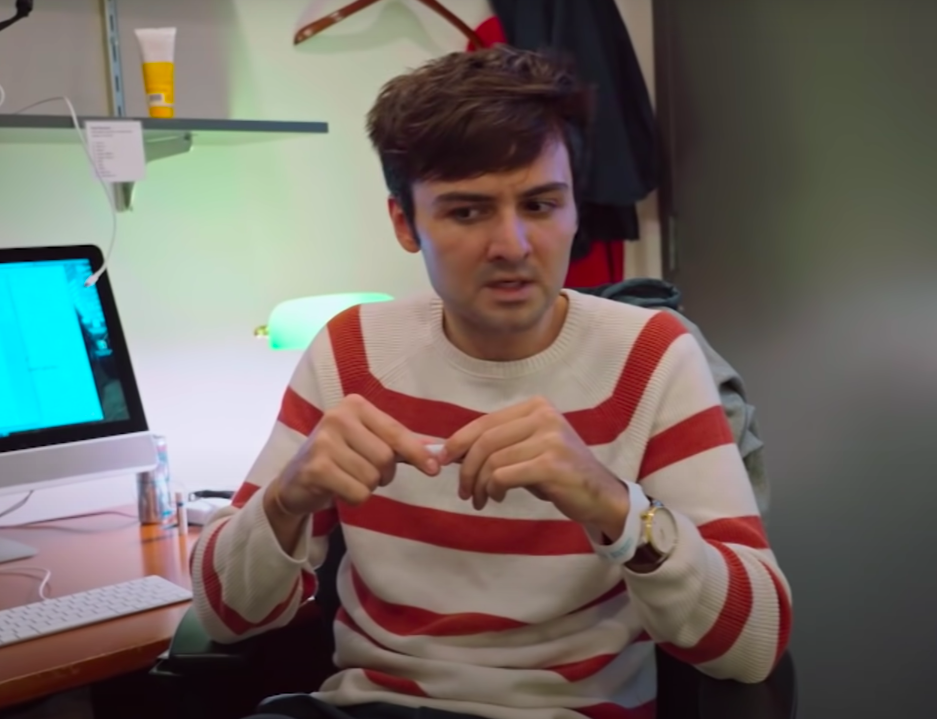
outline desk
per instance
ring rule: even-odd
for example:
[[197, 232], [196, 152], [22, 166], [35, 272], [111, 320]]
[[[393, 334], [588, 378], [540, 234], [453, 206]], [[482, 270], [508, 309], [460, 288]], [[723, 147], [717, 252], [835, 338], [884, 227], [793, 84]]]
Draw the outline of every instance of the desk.
[[[19, 566], [39, 566], [52, 571], [46, 594], [59, 596], [154, 574], [190, 588], [187, 556], [198, 534], [194, 528], [185, 542], [181, 541], [176, 530], [137, 524], [134, 506], [108, 514], [47, 522], [17, 529], [0, 529], [4, 537], [35, 546], [40, 552], [34, 557], [0, 565], [0, 569], [13, 569]], [[159, 654], [168, 647], [172, 634], [188, 606], [188, 602], [53, 635], [0, 649], [0, 704], [2, 708], [150, 668]], [[38, 576], [15, 575], [0, 572], [0, 608], [8, 608], [37, 600]]]

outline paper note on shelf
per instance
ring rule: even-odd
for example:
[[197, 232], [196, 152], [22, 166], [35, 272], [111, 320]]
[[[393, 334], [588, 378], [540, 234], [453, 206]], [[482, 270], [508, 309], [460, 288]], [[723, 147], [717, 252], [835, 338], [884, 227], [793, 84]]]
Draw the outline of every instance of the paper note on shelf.
[[109, 183], [134, 182], [145, 179], [146, 163], [142, 124], [134, 120], [115, 120], [113, 121], [89, 121], [84, 125], [89, 150], [97, 175], [102, 180]]

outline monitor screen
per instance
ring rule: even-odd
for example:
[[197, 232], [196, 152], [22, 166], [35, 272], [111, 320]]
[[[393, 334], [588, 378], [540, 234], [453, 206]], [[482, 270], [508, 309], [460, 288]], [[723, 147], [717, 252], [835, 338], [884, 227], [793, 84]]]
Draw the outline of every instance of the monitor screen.
[[0, 451], [27, 448], [145, 430], [146, 426], [129, 359], [106, 276], [90, 287], [85, 284], [96, 268], [93, 264], [99, 252], [73, 252], [49, 250], [0, 250]]

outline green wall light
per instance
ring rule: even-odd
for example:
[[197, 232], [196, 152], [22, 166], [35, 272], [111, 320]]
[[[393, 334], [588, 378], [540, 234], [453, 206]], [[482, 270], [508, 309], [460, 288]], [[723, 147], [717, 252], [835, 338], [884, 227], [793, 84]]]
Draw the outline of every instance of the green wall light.
[[393, 296], [377, 293], [343, 293], [338, 294], [304, 297], [285, 301], [275, 307], [271, 313], [268, 324], [255, 330], [255, 336], [267, 338], [270, 348], [276, 350], [305, 350], [316, 335], [334, 317], [343, 311], [355, 305], [392, 300]]

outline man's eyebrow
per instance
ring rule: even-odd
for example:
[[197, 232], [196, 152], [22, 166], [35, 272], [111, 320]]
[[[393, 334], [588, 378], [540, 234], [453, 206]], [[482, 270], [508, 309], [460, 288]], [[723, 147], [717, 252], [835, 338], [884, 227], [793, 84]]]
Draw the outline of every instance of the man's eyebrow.
[[437, 205], [448, 204], [462, 202], [491, 202], [495, 200], [494, 196], [487, 194], [462, 191], [452, 191], [440, 195], [435, 198], [433, 203]]
[[[437, 196], [434, 200], [434, 204], [438, 205], [462, 202], [492, 202], [496, 199], [493, 195], [482, 193], [462, 191], [452, 191]], [[551, 192], [561, 191], [565, 191], [569, 189], [568, 183], [564, 182], [549, 182], [528, 189], [523, 192], [520, 197], [526, 199]]]
[[549, 182], [530, 188], [522, 193], [521, 197], [525, 199], [553, 192], [569, 190], [569, 183], [557, 181], [558, 182]]

